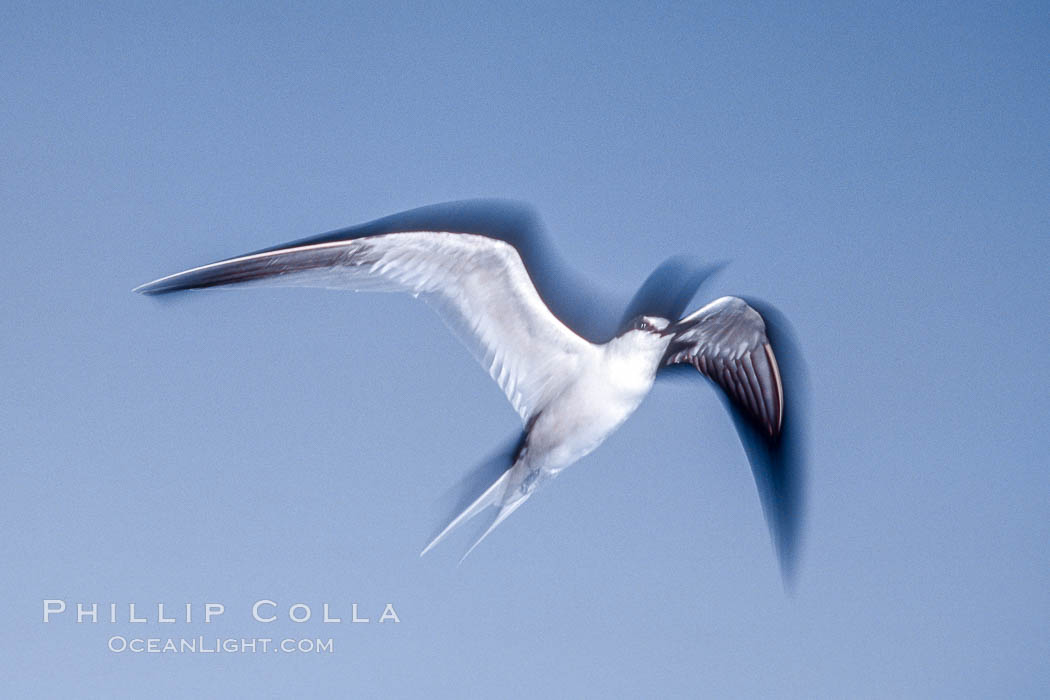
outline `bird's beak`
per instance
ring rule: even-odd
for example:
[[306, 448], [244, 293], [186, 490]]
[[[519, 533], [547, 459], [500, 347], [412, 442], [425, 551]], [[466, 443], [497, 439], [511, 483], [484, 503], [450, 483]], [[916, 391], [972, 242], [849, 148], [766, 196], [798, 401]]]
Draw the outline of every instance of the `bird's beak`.
[[662, 336], [673, 336], [695, 325], [695, 322], [687, 320], [670, 324], [667, 328], [660, 332]]

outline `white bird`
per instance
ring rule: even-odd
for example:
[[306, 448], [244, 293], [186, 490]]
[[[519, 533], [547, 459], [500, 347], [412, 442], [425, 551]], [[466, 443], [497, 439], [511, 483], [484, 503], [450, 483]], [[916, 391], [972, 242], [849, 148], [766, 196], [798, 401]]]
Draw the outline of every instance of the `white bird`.
[[475, 233], [413, 230], [350, 238], [328, 234], [186, 270], [140, 286], [133, 291], [151, 295], [223, 285], [303, 286], [368, 291], [407, 292], [428, 302], [465, 343], [502, 390], [524, 424], [523, 438], [504, 472], [423, 549], [421, 557], [457, 527], [491, 506], [498, 510], [493, 522], [467, 554], [546, 482], [595, 449], [633, 413], [651, 389], [659, 369], [676, 364], [691, 365], [719, 385], [739, 414], [771, 444], [779, 439], [784, 417], [784, 392], [778, 364], [761, 315], [741, 298], [725, 296], [678, 320], [645, 315], [636, 317], [624, 331], [604, 344], [587, 341], [560, 321], [548, 308], [535, 287], [516, 247], [503, 240]]

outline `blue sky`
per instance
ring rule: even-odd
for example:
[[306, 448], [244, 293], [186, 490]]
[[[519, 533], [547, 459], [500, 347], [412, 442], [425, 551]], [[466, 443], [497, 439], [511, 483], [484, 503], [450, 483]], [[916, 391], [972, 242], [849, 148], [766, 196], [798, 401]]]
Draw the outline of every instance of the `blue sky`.
[[[1039, 3], [734, 6], [698, 3], [578, 4], [315, 4], [310, 7], [140, 4], [4, 4], [0, 9], [0, 224], [4, 237], [0, 500], [3, 685], [19, 697], [347, 696], [642, 696], [1038, 696], [1050, 691], [1050, 636], [1047, 307], [1050, 21]], [[446, 490], [519, 428], [500, 392], [425, 306], [396, 296], [276, 289], [202, 293], [160, 302], [129, 293], [136, 284], [191, 266], [438, 201], [500, 196], [530, 203], [542, 217], [559, 254], [598, 290], [624, 302], [668, 255], [730, 262], [690, 306], [729, 292], [768, 299], [792, 321], [808, 365], [810, 446], [807, 521], [795, 594], [783, 593], [751, 475], [729, 419], [710, 389], [661, 384], [619, 433], [517, 512], [459, 568], [463, 537], [418, 560], [417, 553], [442, 518]], [[333, 655], [131, 655], [106, 650], [111, 635], [333, 637]], [[41, 622], [42, 600], [227, 605], [227, 613], [212, 625]], [[247, 611], [256, 599], [371, 610], [394, 603], [399, 624], [253, 623]]]

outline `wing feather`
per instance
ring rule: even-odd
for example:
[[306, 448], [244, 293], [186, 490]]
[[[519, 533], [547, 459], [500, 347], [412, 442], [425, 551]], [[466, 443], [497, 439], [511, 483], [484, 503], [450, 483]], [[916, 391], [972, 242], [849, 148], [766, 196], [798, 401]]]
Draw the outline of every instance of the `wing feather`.
[[708, 304], [676, 324], [677, 331], [665, 356], [664, 364], [689, 363], [718, 384], [736, 404], [772, 438], [779, 436], [783, 419], [783, 391], [776, 359], [766, 333], [765, 324], [760, 314], [738, 297], [723, 297]]
[[542, 301], [516, 249], [508, 243], [482, 235], [444, 232], [411, 231], [279, 248], [225, 260], [171, 275], [139, 287], [135, 291], [150, 295], [225, 285], [301, 286], [364, 291], [408, 292], [427, 301], [466, 345], [499, 386], [525, 423], [555, 396], [553, 392], [572, 379], [597, 349], [558, 320]]

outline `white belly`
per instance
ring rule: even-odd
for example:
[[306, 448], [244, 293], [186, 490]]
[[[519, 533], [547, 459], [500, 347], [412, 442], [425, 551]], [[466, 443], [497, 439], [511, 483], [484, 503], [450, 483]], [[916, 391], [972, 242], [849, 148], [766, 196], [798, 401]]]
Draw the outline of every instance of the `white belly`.
[[654, 375], [639, 373], [628, 375], [596, 371], [582, 377], [538, 416], [530, 434], [529, 448], [531, 465], [553, 475], [594, 450], [634, 412], [652, 387]]

